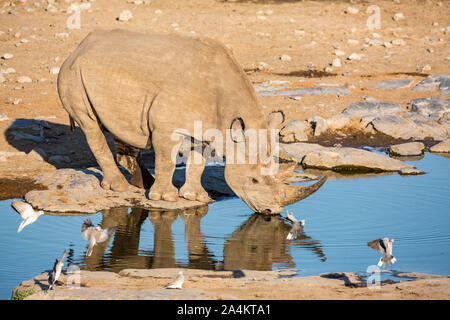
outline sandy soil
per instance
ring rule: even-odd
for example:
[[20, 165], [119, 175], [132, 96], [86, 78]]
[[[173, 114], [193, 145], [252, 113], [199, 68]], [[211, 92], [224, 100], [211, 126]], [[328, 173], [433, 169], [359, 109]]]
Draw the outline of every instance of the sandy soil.
[[[212, 37], [228, 45], [255, 85], [272, 80], [288, 80], [292, 86], [314, 86], [318, 81], [348, 86], [353, 93], [345, 97], [327, 96], [307, 96], [298, 101], [282, 97], [260, 98], [266, 111], [285, 109], [289, 119], [305, 119], [311, 115], [330, 116], [339, 112], [351, 102], [360, 101], [365, 94], [380, 100], [394, 101], [406, 105], [411, 99], [419, 97], [439, 96], [439, 92], [415, 92], [408, 88], [391, 91], [367, 89], [372, 85], [386, 79], [412, 78], [416, 83], [430, 73], [449, 73], [449, 31], [445, 30], [450, 20], [450, 1], [379, 1], [381, 29], [370, 31], [365, 24], [370, 15], [366, 13], [369, 3], [355, 1], [357, 3], [320, 1], [282, 2], [263, 3], [208, 0], [177, 1], [173, 0], [152, 0], [150, 5], [138, 5], [122, 0], [98, 0], [91, 3], [91, 9], [81, 11], [81, 26], [80, 30], [67, 28], [66, 21], [72, 15], [66, 11], [71, 1], [55, 1], [56, 13], [47, 8], [47, 1], [0, 1], [0, 54], [10, 53], [14, 55], [13, 59], [0, 60], [1, 69], [14, 68], [17, 73], [4, 75], [9, 80], [0, 84], [0, 111], [10, 119], [0, 122], [0, 178], [30, 178], [41, 172], [51, 171], [56, 167], [84, 167], [96, 164], [80, 130], [70, 134], [68, 116], [60, 104], [56, 89], [56, 76], [50, 73], [51, 67], [59, 67], [65, 59], [91, 30], [121, 28], [144, 32], [169, 33]], [[14, 140], [8, 129], [15, 119], [44, 119], [52, 126], [43, 130], [48, 143], [38, 143], [27, 140]], [[38, 161], [40, 157], [24, 155], [37, 147], [42, 148], [48, 157], [55, 155], [67, 156], [70, 160], [64, 163]], [[324, 69], [335, 57], [333, 43], [338, 43], [345, 56], [341, 57], [343, 66], [326, 73]], [[388, 41], [399, 39], [405, 40], [405, 45], [388, 48], [381, 46], [364, 46], [366, 38]], [[126, 23], [116, 19], [123, 10], [130, 10], [134, 17]], [[366, 55], [359, 61], [345, 61], [352, 52]], [[18, 76], [29, 76], [33, 83], [17, 83]], [[349, 5], [359, 9], [357, 14], [345, 13]], [[394, 21], [392, 17], [401, 11], [406, 19]], [[268, 64], [267, 70], [257, 71], [260, 61]], [[279, 60], [282, 54], [290, 55], [291, 61]], [[419, 67], [429, 64], [431, 71], [422, 71]], [[316, 68], [312, 73], [307, 66], [311, 61]], [[347, 40], [357, 40], [358, 44], [349, 44]], [[16, 99], [22, 99], [20, 104], [12, 104]], [[57, 35], [67, 31], [67, 37]], [[299, 77], [307, 80], [299, 83]]]

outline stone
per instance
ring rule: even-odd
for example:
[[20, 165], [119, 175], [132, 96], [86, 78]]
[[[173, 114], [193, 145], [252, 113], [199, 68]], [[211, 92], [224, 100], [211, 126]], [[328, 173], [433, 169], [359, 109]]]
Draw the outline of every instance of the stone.
[[406, 108], [407, 110], [412, 112], [421, 114], [429, 117], [434, 115], [440, 117], [446, 112], [450, 111], [450, 99], [445, 99], [447, 100], [436, 98], [419, 98], [417, 99], [413, 99]]
[[6, 82], [7, 80], [7, 79], [2, 72], [1, 74], [0, 72], [0, 83]]
[[[97, 168], [89, 168], [85, 169], [59, 169], [53, 172], [40, 175], [36, 177], [36, 183], [47, 186], [48, 190], [35, 190], [28, 192], [25, 196], [25, 200], [34, 207], [43, 210], [55, 212], [68, 212], [95, 213], [102, 210], [117, 207], [132, 207], [137, 206], [149, 209], [155, 208], [171, 210], [186, 208], [203, 206], [204, 204], [200, 202], [186, 200], [181, 198], [174, 202], [148, 200], [146, 196], [146, 190], [140, 189], [130, 185], [127, 191], [121, 192], [117, 192], [103, 189], [100, 184], [103, 178], [102, 172]], [[123, 172], [128, 180], [132, 179], [127, 172]]]
[[343, 115], [351, 117], [351, 118], [367, 116], [375, 116], [373, 117], [390, 114], [395, 114], [402, 111], [401, 106], [397, 103], [392, 102], [370, 101], [362, 101], [356, 102], [351, 104], [345, 108], [342, 112]]
[[359, 9], [354, 7], [348, 7], [345, 11], [345, 13], [354, 14], [355, 14], [359, 13]]
[[339, 148], [328, 148], [316, 144], [300, 143], [287, 144], [283, 144], [279, 146], [282, 151], [281, 155], [284, 155], [301, 163], [304, 169], [308, 168], [323, 169], [349, 173], [360, 172], [399, 172], [402, 170], [413, 170], [419, 172], [415, 167], [399, 160], [390, 158], [384, 155], [361, 149], [343, 147]]
[[314, 131], [314, 136], [319, 136], [323, 133], [327, 131], [329, 126], [327, 120], [319, 116], [310, 116], [308, 119], [308, 123], [310, 124]]
[[18, 98], [16, 100], [15, 98], [12, 104], [14, 105], [18, 105], [22, 103], [22, 99]]
[[32, 81], [30, 77], [26, 76], [21, 76], [17, 77], [16, 81], [19, 83], [31, 83]]
[[352, 55], [351, 53], [347, 59], [352, 61], [357, 60], [361, 60], [362, 56], [363, 56], [362, 54], [352, 53]]
[[52, 67], [50, 70], [50, 74], [55, 75], [59, 74], [60, 68], [58, 67]]
[[33, 149], [27, 154], [27, 156], [28, 158], [33, 159], [37, 161], [46, 161], [47, 157], [47, 153], [42, 149], [38, 147], [37, 147]]
[[9, 53], [4, 53], [1, 58], [4, 60], [8, 60], [13, 58], [14, 56], [13, 54]]
[[288, 55], [284, 54], [280, 56], [280, 60], [283, 61], [290, 61], [293, 59]]
[[303, 88], [299, 88], [284, 90], [277, 90], [274, 88], [266, 88], [265, 90], [261, 90], [257, 92], [259, 96], [263, 97], [280, 96], [292, 97], [310, 95], [314, 96], [327, 95], [337, 95], [342, 96], [349, 95], [351, 92], [347, 88], [338, 86], [339, 87], [319, 87]]
[[392, 156], [416, 156], [423, 155], [425, 147], [425, 145], [421, 142], [411, 142], [407, 143], [399, 144], [395, 145], [391, 145], [388, 150], [388, 153]]
[[405, 18], [403, 13], [397, 13], [391, 18], [395, 21], [399, 21], [405, 19]]
[[9, 120], [9, 117], [3, 113], [0, 113], [0, 121], [4, 121]]
[[124, 22], [126, 22], [130, 20], [133, 16], [131, 12], [132, 11], [127, 10], [123, 10], [125, 11], [122, 11], [117, 19], [118, 20]]
[[390, 42], [394, 45], [401, 46], [402, 46], [406, 45], [406, 41], [403, 39], [395, 39]]
[[392, 114], [387, 114], [374, 118], [370, 123], [374, 130], [392, 137], [395, 138], [407, 140], [411, 138], [419, 140], [426, 138], [420, 132], [418, 127], [414, 122], [406, 119], [398, 115]]
[[345, 56], [345, 52], [341, 50], [335, 50], [334, 54], [337, 56]]
[[334, 58], [332, 62], [332, 66], [337, 68], [342, 67], [342, 64], [340, 59], [338, 58]]
[[65, 40], [69, 38], [69, 33], [67, 32], [63, 32], [59, 33], [55, 33], [55, 37], [58, 39]]
[[447, 139], [433, 146], [429, 149], [431, 151], [429, 152], [442, 153], [450, 153], [450, 139]]
[[377, 89], [390, 90], [394, 90], [402, 88], [409, 87], [413, 81], [412, 79], [397, 79], [395, 80], [390, 80], [381, 82], [375, 85], [370, 87], [370, 89]]
[[436, 90], [436, 87], [439, 86], [439, 89], [440, 93], [445, 94], [450, 94], [450, 76], [446, 74], [435, 74], [429, 76], [425, 79], [418, 83], [413, 89], [415, 91], [432, 91]]
[[[308, 121], [293, 120], [286, 124], [280, 131], [280, 135], [281, 137], [293, 135], [294, 139], [295, 142], [308, 141], [309, 137], [312, 136], [312, 129], [308, 122]], [[291, 140], [291, 137], [286, 140]], [[283, 138], [282, 141], [284, 141]]]

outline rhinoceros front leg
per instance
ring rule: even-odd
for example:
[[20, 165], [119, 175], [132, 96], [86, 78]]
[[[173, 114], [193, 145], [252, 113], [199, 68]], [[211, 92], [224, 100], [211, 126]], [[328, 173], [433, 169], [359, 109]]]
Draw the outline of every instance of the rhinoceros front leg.
[[172, 150], [178, 144], [170, 140], [170, 134], [166, 134], [157, 130], [152, 132], [152, 144], [155, 154], [155, 181], [151, 187], [149, 193], [149, 198], [152, 200], [156, 200], [177, 201], [178, 197], [178, 190], [172, 183], [172, 179], [176, 164], [171, 158]]
[[191, 200], [195, 200], [206, 203], [211, 201], [207, 193], [204, 189], [201, 184], [201, 177], [205, 167], [206, 162], [202, 155], [197, 153], [197, 155], [195, 151], [191, 151], [189, 156], [189, 160], [186, 166], [186, 178], [185, 183], [180, 190], [180, 196], [186, 199]]

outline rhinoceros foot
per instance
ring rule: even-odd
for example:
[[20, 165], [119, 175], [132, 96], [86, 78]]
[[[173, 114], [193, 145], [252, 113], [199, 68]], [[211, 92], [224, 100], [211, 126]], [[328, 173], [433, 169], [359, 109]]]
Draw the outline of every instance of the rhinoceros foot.
[[159, 200], [171, 201], [173, 202], [178, 200], [178, 189], [172, 185], [170, 186], [159, 184], [155, 182], [151, 188], [149, 192], [149, 199], [152, 200], [158, 201]]
[[185, 199], [194, 201], [198, 201], [206, 203], [208, 203], [212, 201], [208, 194], [202, 187], [190, 185], [185, 184], [180, 190], [179, 195]]
[[119, 192], [122, 192], [128, 190], [128, 186], [129, 186], [127, 181], [124, 177], [123, 175], [119, 175], [112, 178], [104, 178], [101, 183], [102, 188], [106, 190], [111, 190]]

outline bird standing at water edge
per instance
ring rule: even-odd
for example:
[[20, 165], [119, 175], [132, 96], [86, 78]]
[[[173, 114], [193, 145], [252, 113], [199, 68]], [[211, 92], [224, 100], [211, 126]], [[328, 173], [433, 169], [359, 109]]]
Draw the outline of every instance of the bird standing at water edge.
[[380, 259], [377, 265], [380, 267], [385, 267], [386, 263], [390, 265], [396, 262], [397, 260], [392, 254], [393, 245], [394, 239], [390, 239], [386, 237], [385, 238], [374, 240], [367, 243], [367, 245], [371, 248], [381, 252], [383, 255]]
[[18, 200], [14, 200], [11, 204], [12, 208], [21, 216], [23, 220], [19, 227], [17, 231], [18, 233], [22, 231], [24, 227], [33, 223], [37, 220], [39, 216], [44, 214], [44, 211], [40, 210], [39, 211], [35, 211], [31, 205], [23, 201]]
[[86, 256], [90, 256], [96, 243], [100, 243], [106, 241], [115, 232], [118, 227], [117, 225], [109, 228], [103, 229], [99, 226], [94, 227], [91, 220], [88, 219], [83, 222], [81, 229], [82, 235], [85, 240], [89, 241], [88, 248], [87, 253], [86, 251]]
[[184, 276], [182, 271], [180, 271], [179, 270], [178, 275], [174, 281], [165, 287], [167, 289], [182, 289], [182, 285], [184, 281]]
[[66, 255], [66, 251], [65, 249], [59, 261], [58, 262], [57, 258], [54, 264], [52, 272], [49, 279], [49, 290], [52, 290], [54, 287], [60, 276], [62, 270], [63, 264], [64, 266], [63, 260], [65, 259]]

